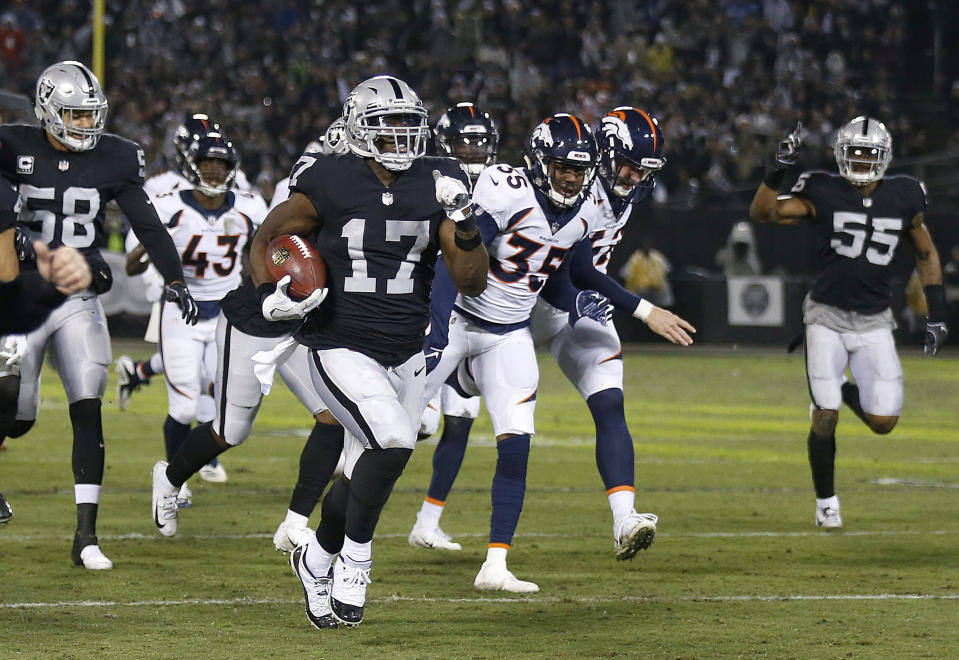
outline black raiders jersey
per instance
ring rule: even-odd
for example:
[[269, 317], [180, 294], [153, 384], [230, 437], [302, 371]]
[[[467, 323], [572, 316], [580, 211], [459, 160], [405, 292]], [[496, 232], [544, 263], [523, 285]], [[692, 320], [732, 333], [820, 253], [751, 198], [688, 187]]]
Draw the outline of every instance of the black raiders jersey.
[[182, 268], [173, 246], [142, 189], [144, 170], [144, 152], [133, 142], [112, 134], [104, 134], [94, 149], [81, 152], [59, 151], [50, 144], [43, 128], [27, 125], [0, 125], [0, 174], [17, 186], [20, 200], [19, 225], [34, 240], [42, 240], [52, 247], [67, 245], [83, 252], [94, 268], [95, 288], [99, 269], [107, 267], [98, 250], [106, 244], [105, 216], [107, 203], [115, 199], [128, 218], [137, 235], [148, 249], [151, 259], [167, 281], [182, 280]]
[[14, 227], [17, 219], [17, 212], [19, 204], [19, 198], [15, 189], [4, 179], [0, 176], [0, 233]]
[[361, 352], [388, 366], [399, 365], [421, 349], [429, 317], [430, 291], [439, 244], [438, 229], [446, 215], [435, 198], [434, 169], [468, 184], [467, 177], [454, 158], [420, 157], [389, 186], [384, 186], [364, 160], [352, 154], [338, 155], [302, 155], [291, 171], [290, 190], [307, 196], [320, 218], [315, 244], [326, 263], [329, 293], [325, 301], [312, 313], [296, 336], [299, 341], [312, 348], [347, 348]]
[[799, 177], [789, 194], [812, 202], [816, 215], [812, 220], [816, 229], [819, 273], [811, 291], [812, 300], [845, 310], [869, 314], [880, 313], [891, 304], [891, 263], [915, 216], [926, 209], [925, 191], [920, 181], [907, 175], [888, 176], [882, 179], [870, 196], [866, 197], [839, 175], [823, 171], [808, 171]]

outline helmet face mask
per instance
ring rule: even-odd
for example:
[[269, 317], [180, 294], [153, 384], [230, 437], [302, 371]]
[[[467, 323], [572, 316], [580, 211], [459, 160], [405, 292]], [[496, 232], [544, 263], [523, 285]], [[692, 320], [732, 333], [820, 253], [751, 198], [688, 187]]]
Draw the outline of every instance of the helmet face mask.
[[458, 159], [469, 176], [474, 181], [484, 169], [495, 163], [499, 139], [498, 132], [490, 116], [472, 103], [460, 103], [445, 112], [437, 123], [435, 130], [438, 152], [442, 155]]
[[584, 198], [595, 176], [598, 156], [596, 142], [588, 125], [572, 115], [563, 113], [551, 116], [537, 126], [527, 142], [526, 157], [533, 185], [545, 195], [551, 204], [561, 209], [571, 208]]
[[666, 159], [663, 155], [664, 139], [658, 120], [639, 109], [623, 105], [615, 109], [602, 118], [601, 129], [598, 138], [600, 152], [599, 165], [599, 175], [613, 194], [629, 203], [639, 203], [647, 198], [655, 184], [654, 174], [665, 165]]
[[95, 75], [84, 65], [75, 61], [65, 61], [50, 66], [37, 78], [34, 113], [50, 136], [71, 151], [86, 151], [95, 147], [104, 131], [108, 107], [108, 102]]
[[390, 171], [403, 171], [409, 168], [414, 160], [424, 155], [429, 134], [426, 109], [415, 93], [402, 81], [391, 76], [376, 76], [356, 86], [344, 105], [344, 139], [349, 150], [363, 158], [371, 158]]
[[[190, 174], [188, 179], [200, 193], [208, 197], [215, 197], [225, 194], [233, 184], [238, 166], [238, 159], [232, 144], [218, 133], [211, 132], [191, 143], [185, 158]], [[226, 164], [225, 170], [221, 167], [210, 167], [205, 161], [218, 160]]]
[[884, 175], [892, 159], [892, 137], [882, 122], [861, 115], [839, 129], [834, 150], [840, 175], [854, 186], [863, 187], [880, 180]]

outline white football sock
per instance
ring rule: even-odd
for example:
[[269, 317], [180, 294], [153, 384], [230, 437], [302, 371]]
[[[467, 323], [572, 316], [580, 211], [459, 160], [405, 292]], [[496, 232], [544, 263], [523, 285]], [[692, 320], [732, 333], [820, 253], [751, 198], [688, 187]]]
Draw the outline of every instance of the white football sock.
[[439, 522], [444, 509], [444, 505], [435, 503], [428, 500], [424, 500], [421, 509], [417, 515], [417, 522], [431, 529], [439, 527]]
[[101, 485], [95, 484], [75, 484], [74, 488], [75, 492], [75, 504], [98, 504], [100, 499]]
[[634, 511], [634, 507], [635, 493], [633, 489], [618, 490], [608, 495], [609, 503], [614, 521], [618, 520], [628, 515]]
[[340, 553], [340, 556], [347, 566], [355, 568], [368, 569], [371, 567], [371, 554], [372, 542], [358, 543], [346, 536], [344, 539], [343, 547]]

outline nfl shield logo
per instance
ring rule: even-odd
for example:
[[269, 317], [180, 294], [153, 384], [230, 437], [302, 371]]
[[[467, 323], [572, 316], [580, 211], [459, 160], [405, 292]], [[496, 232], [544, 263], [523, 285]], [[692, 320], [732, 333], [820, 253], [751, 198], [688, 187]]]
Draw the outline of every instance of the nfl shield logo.
[[557, 232], [560, 227], [558, 222], [553, 222], [551, 225], [551, 231], [554, 235]]
[[59, 169], [61, 172], [66, 171], [69, 167], [69, 162], [66, 160], [60, 160], [58, 165]]
[[863, 205], [865, 208], [869, 208], [873, 205], [873, 200], [869, 197], [864, 197], [863, 200]]
[[392, 205], [393, 201], [393, 197], [392, 193], [388, 192], [384, 192], [382, 195], [382, 203], [387, 206]]

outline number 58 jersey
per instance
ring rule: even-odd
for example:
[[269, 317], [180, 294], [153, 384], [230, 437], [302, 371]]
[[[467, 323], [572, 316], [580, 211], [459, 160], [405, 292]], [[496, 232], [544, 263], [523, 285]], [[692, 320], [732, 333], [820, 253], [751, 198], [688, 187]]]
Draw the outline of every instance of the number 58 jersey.
[[539, 292], [551, 274], [557, 271], [573, 246], [591, 234], [602, 229], [603, 221], [599, 213], [599, 202], [589, 194], [581, 205], [560, 215], [547, 214], [529, 179], [525, 170], [501, 164], [485, 169], [477, 180], [473, 195], [474, 208], [478, 222], [486, 215], [495, 223], [499, 232], [486, 247], [491, 257], [486, 290], [478, 297], [458, 295], [455, 306], [468, 315], [496, 324], [513, 325], [528, 322]]
[[258, 195], [231, 190], [226, 193], [224, 202], [217, 210], [204, 209], [195, 199], [193, 190], [178, 189], [152, 196], [151, 200], [162, 223], [167, 227], [182, 262], [186, 282], [194, 298], [199, 301], [219, 301], [229, 292], [239, 286], [241, 279], [241, 255], [255, 229], [266, 216], [266, 204]]
[[872, 314], [885, 310], [891, 303], [891, 263], [914, 217], [926, 209], [925, 189], [918, 180], [907, 175], [885, 176], [868, 198], [837, 174], [821, 171], [809, 171], [802, 173], [789, 194], [806, 200], [814, 206], [819, 273], [811, 291], [812, 300], [849, 311]]

